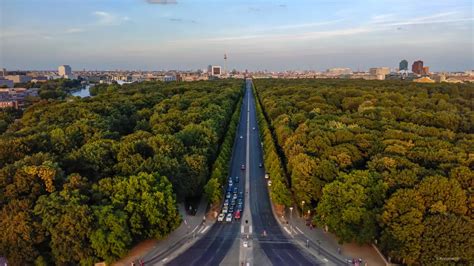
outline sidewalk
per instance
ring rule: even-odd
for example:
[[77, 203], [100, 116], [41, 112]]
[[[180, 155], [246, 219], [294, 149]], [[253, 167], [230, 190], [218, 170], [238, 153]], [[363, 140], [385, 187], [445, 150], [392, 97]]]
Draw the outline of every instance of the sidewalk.
[[290, 214], [286, 213], [284, 223], [288, 222], [288, 226], [293, 236], [302, 239], [303, 242], [305, 238], [315, 243], [314, 247], [319, 250], [319, 246], [335, 257], [346, 258], [361, 258], [365, 264], [366, 262], [368, 266], [384, 266], [385, 262], [371, 245], [360, 245], [353, 243], [349, 243], [341, 245], [338, 244], [337, 237], [331, 233], [325, 231], [321, 228], [311, 228], [307, 226], [304, 218], [301, 218], [296, 211], [291, 219]]
[[179, 204], [178, 207], [180, 213], [183, 221], [179, 227], [168, 235], [167, 237], [161, 240], [150, 240], [144, 241], [132, 249], [127, 256], [112, 264], [118, 266], [127, 266], [131, 265], [131, 262], [137, 262], [141, 260], [145, 262], [149, 261], [168, 260], [167, 256], [184, 245], [186, 243], [195, 239], [198, 234], [201, 234], [208, 230], [212, 224], [207, 221], [203, 225], [203, 218], [206, 212], [207, 202], [203, 197], [199, 204], [198, 210], [195, 216], [187, 215], [183, 204]]

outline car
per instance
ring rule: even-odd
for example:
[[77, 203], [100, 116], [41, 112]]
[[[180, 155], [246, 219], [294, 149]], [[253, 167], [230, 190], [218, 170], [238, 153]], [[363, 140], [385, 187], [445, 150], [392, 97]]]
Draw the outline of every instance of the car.
[[226, 192], [230, 192], [228, 193], [232, 192], [232, 186], [228, 186]]
[[228, 213], [232, 214], [234, 211], [235, 210], [233, 206], [230, 206], [227, 212]]
[[270, 180], [268, 180], [268, 186], [271, 186], [272, 185], [272, 181]]
[[222, 213], [226, 214], [224, 213], [228, 213], [228, 207], [223, 207], [222, 212]]
[[238, 198], [238, 203], [241, 204], [243, 203], [243, 199], [242, 198]]
[[226, 202], [224, 202], [223, 206], [226, 207], [230, 204], [229, 203], [227, 200]]
[[257, 128], [253, 127], [253, 131], [254, 130]]
[[228, 213], [226, 217], [226, 222], [232, 222], [232, 214], [230, 213]]
[[241, 211], [237, 210], [234, 215], [234, 218], [237, 220], [239, 220], [241, 216], [240, 212]]
[[234, 193], [232, 197], [233, 200], [236, 200], [238, 198], [237, 193]]
[[245, 170], [245, 165], [243, 163], [241, 166], [241, 170]]
[[234, 194], [238, 193], [238, 188], [236, 187], [233, 188], [233, 192]]
[[239, 192], [238, 198], [241, 199], [243, 198], [243, 192], [241, 192], [243, 191]]
[[224, 220], [225, 216], [225, 214], [224, 213], [220, 213], [217, 220], [218, 222], [222, 222]]
[[229, 186], [232, 186], [233, 184], [232, 178], [231, 180], [230, 178], [228, 182]]
[[248, 246], [248, 241], [243, 241], [243, 247], [248, 247], [249, 245]]
[[265, 175], [265, 179], [269, 179], [269, 174], [267, 172]]
[[263, 166], [263, 164], [261, 163], [259, 163], [259, 168], [262, 168]]
[[231, 193], [230, 192], [226, 194], [226, 199], [230, 199], [231, 197]]
[[243, 139], [243, 136], [241, 134], [240, 139]]
[[239, 183], [239, 179], [240, 179], [237, 175], [235, 178], [235, 183]]

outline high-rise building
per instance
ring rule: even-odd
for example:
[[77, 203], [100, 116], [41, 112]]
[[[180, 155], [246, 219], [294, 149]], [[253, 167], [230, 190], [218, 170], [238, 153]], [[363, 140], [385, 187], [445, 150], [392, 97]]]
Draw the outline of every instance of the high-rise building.
[[417, 61], [415, 61], [412, 66], [412, 72], [416, 74], [422, 75], [423, 73], [423, 61], [419, 60]]
[[211, 69], [211, 76], [213, 76], [220, 77], [218, 76], [222, 75], [222, 67], [220, 66], [212, 66]]
[[375, 79], [384, 80], [386, 76], [386, 75], [390, 74], [390, 68], [388, 67], [377, 67], [375, 68], [370, 68], [369, 71], [370, 74], [372, 79], [375, 78]]
[[377, 67], [375, 68], [371, 68], [369, 69], [369, 73], [372, 75], [386, 75], [390, 73], [390, 68], [388, 67]]
[[58, 72], [59, 76], [64, 77], [72, 76], [72, 71], [70, 66], [68, 65], [62, 65], [58, 67]]
[[404, 71], [408, 70], [408, 61], [404, 59], [405, 60], [400, 61], [399, 66], [399, 70], [401, 71], [406, 70]]
[[429, 75], [429, 66], [424, 66], [423, 69], [423, 75]]

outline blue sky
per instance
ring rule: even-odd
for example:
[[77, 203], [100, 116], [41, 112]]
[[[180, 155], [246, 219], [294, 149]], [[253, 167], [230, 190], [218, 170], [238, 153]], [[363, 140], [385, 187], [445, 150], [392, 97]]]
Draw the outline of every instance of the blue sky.
[[228, 68], [256, 70], [314, 69], [319, 70], [342, 66], [363, 70], [376, 66], [397, 67], [400, 59], [407, 59], [410, 63], [420, 58], [435, 71], [462, 71], [474, 68], [474, 9], [472, 0], [436, 0], [424, 1], [402, 0], [323, 0], [293, 1], [163, 0], [0, 0], [0, 66], [10, 69], [53, 69], [62, 64], [69, 64], [74, 69], [97, 69], [101, 70], [126, 69], [145, 70], [205, 68], [209, 64], [223, 64], [223, 54], [228, 54]]

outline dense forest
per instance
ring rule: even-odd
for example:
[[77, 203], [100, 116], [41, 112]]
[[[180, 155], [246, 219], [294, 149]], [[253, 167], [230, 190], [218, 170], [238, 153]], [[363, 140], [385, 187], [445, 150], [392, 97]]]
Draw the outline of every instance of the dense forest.
[[176, 83], [146, 82], [121, 86], [115, 85], [101, 86], [93, 93], [97, 96], [81, 99], [72, 96], [64, 100], [42, 100], [26, 109], [20, 119], [10, 121], [11, 114], [2, 115], [8, 123], [4, 133], [0, 135], [0, 254], [7, 257], [10, 265], [72, 265], [76, 264], [89, 265], [102, 260], [112, 261], [125, 254], [132, 245], [144, 239], [165, 237], [180, 224], [181, 219], [175, 201], [202, 194], [234, 113], [243, 94], [243, 82], [238, 80], [208, 82]]
[[[326, 227], [337, 235], [341, 242], [376, 243], [392, 260], [412, 265], [472, 265], [474, 258], [474, 197], [474, 113], [473, 108], [474, 84], [419, 84], [397, 81], [328, 80], [270, 80], [254, 80], [259, 103], [259, 119], [263, 132], [266, 165], [273, 163], [269, 170], [271, 176], [284, 185], [272, 189], [272, 198], [278, 203], [288, 205], [292, 200], [305, 215], [309, 210], [314, 222], [319, 226]], [[265, 132], [265, 122], [269, 129]]]

